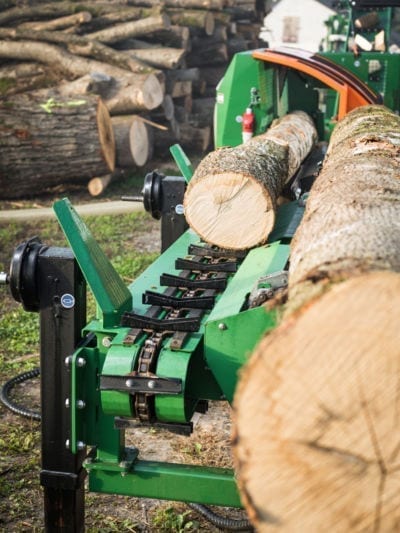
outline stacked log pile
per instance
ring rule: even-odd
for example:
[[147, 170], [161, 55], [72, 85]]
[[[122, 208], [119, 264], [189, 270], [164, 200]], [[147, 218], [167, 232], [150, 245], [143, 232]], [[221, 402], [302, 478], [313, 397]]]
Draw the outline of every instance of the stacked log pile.
[[[234, 53], [260, 46], [258, 35], [266, 7], [260, 0], [200, 0], [117, 0], [110, 2], [88, 0], [78, 3], [63, 0], [59, 2], [30, 2], [25, 5], [20, 2], [0, 12], [0, 77], [1, 115], [7, 114], [7, 109], [20, 107], [27, 109], [27, 98], [35, 102], [35, 112], [42, 108], [43, 116], [39, 122], [46, 131], [45, 118], [68, 107], [68, 98], [72, 103], [83, 98], [87, 102], [96, 95], [104, 105], [103, 122], [109, 119], [115, 145], [115, 162], [107, 164], [105, 185], [115, 173], [145, 165], [153, 156], [169, 157], [168, 147], [178, 141], [188, 152], [205, 152], [210, 148], [212, 140], [212, 120], [216, 86]], [[21, 126], [21, 116], [13, 129], [12, 118], [7, 116], [7, 130], [0, 130], [0, 143], [5, 146], [16, 144], [11, 131], [26, 129], [34, 144], [36, 132], [29, 132], [29, 119]], [[8, 195], [19, 196], [18, 187], [9, 187]], [[86, 105], [74, 108], [85, 113]], [[44, 131], [40, 131], [41, 142], [45, 142]], [[6, 166], [2, 164], [0, 171], [4, 175]], [[98, 176], [96, 167], [92, 177]], [[39, 185], [40, 172], [36, 178]]]
[[398, 489], [399, 445], [397, 426], [399, 396], [400, 332], [398, 325], [400, 306], [400, 118], [382, 106], [363, 106], [349, 113], [335, 129], [331, 138], [327, 158], [308, 198], [304, 217], [291, 244], [288, 302], [281, 325], [261, 341], [241, 377], [235, 400], [235, 456], [243, 501], [257, 531], [397, 531], [399, 522], [399, 493]]

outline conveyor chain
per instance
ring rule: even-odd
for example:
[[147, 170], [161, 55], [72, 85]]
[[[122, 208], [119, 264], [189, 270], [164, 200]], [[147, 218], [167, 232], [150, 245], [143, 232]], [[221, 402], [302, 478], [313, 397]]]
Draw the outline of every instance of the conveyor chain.
[[[136, 367], [132, 374], [134, 381], [131, 386], [123, 388], [132, 394], [135, 413], [140, 422], [151, 423], [155, 421], [155, 391], [148, 390], [147, 383], [152, 379], [157, 383], [156, 369], [158, 355], [165, 344], [170, 341], [169, 347], [173, 350], [181, 350], [189, 334], [199, 331], [203, 314], [214, 306], [217, 292], [225, 289], [230, 275], [237, 271], [238, 263], [245, 257], [245, 252], [233, 252], [203, 245], [190, 245], [188, 257], [175, 259], [175, 269], [182, 269], [178, 276], [165, 273], [160, 276], [160, 286], [167, 286], [163, 293], [146, 290], [142, 296], [142, 302], [150, 306], [144, 315], [133, 312], [125, 312], [121, 319], [121, 326], [131, 328], [124, 341], [124, 345], [133, 345], [142, 335], [146, 337], [137, 359]], [[141, 388], [141, 378], [147, 387]], [[167, 390], [171, 383], [166, 383]]]

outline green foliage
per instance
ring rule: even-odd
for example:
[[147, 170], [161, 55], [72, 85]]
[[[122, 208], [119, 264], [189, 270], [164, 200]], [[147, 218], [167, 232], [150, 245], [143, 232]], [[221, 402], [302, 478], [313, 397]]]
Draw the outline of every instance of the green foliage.
[[197, 521], [189, 519], [190, 511], [179, 512], [171, 506], [157, 511], [153, 520], [153, 525], [160, 531], [182, 533], [188, 531], [199, 531], [199, 524]]

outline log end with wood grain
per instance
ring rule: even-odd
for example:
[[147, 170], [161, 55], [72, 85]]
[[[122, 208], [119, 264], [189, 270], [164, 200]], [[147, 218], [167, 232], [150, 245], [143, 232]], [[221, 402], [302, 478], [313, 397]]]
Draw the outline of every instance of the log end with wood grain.
[[232, 148], [223, 148], [212, 152], [203, 159], [197, 168], [186, 191], [184, 201], [186, 219], [191, 227], [206, 242], [227, 249], [244, 249], [253, 247], [266, 241], [274, 225], [277, 200], [287, 182], [294, 174], [315, 143], [317, 136], [313, 120], [303, 111], [295, 111], [276, 121], [266, 133], [256, 136], [248, 142]]
[[91, 95], [78, 98], [64, 98], [60, 97], [45, 99], [35, 95], [24, 94], [5, 101], [0, 106], [0, 121], [2, 125], [0, 133], [1, 154], [0, 163], [0, 193], [2, 198], [19, 198], [45, 192], [56, 186], [71, 183], [82, 183], [95, 174], [104, 175], [115, 169], [115, 143], [113, 129], [107, 108], [99, 97]]
[[235, 436], [234, 454], [243, 501], [257, 531], [310, 531], [396, 531], [399, 523], [399, 440], [396, 429], [399, 404], [400, 331], [398, 318], [400, 307], [400, 118], [383, 106], [363, 106], [348, 114], [334, 131], [323, 168], [311, 190], [303, 219], [291, 244], [288, 303], [281, 313], [283, 319], [279, 327], [262, 339], [242, 374], [234, 402]]

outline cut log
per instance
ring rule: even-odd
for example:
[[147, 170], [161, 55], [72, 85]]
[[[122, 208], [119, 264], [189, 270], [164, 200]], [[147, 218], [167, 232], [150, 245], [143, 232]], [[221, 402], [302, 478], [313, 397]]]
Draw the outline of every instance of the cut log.
[[157, 48], [151, 47], [153, 48], [141, 49], [137, 49], [126, 51], [124, 54], [131, 59], [139, 60], [153, 67], [163, 69], [176, 69], [182, 64], [186, 51], [183, 49], [179, 49], [167, 47]]
[[86, 11], [81, 11], [81, 12], [47, 21], [31, 22], [26, 22], [20, 25], [20, 28], [24, 29], [28, 29], [38, 31], [44, 31], [59, 30], [89, 22], [92, 20], [92, 16], [90, 12]]
[[93, 18], [91, 22], [84, 25], [77, 29], [80, 35], [82, 29], [84, 33], [91, 33], [102, 30], [118, 23], [141, 19], [157, 14], [155, 10], [142, 7], [122, 7], [118, 8], [114, 5], [114, 11], [102, 14]]
[[[70, 53], [86, 57], [91, 57], [102, 62], [138, 73], [150, 73], [155, 70], [136, 59], [118, 51], [97, 41], [83, 37], [58, 31], [39, 31], [19, 28], [15, 30], [7, 30], [9, 38], [37, 41], [41, 42], [60, 43], [66, 45]], [[5, 31], [0, 29], [0, 36], [5, 37]]]
[[197, 154], [206, 152], [210, 145], [211, 141], [211, 127], [210, 125], [202, 127], [196, 127], [188, 123], [180, 124], [180, 144], [185, 150], [189, 152], [193, 152]]
[[101, 99], [95, 96], [76, 99], [45, 100], [27, 94], [18, 96], [1, 104], [0, 109], [0, 121], [2, 125], [0, 132], [1, 155], [0, 160], [0, 193], [2, 198], [13, 198], [34, 196], [60, 184], [82, 183], [94, 175], [104, 175], [113, 170], [115, 163], [115, 146], [113, 132], [109, 114]]
[[304, 112], [298, 111], [285, 116], [274, 125], [264, 134], [258, 136], [244, 144], [233, 148], [224, 148], [212, 152], [204, 158], [197, 168], [189, 184], [184, 198], [185, 214], [188, 223], [197, 234], [208, 243], [227, 249], [243, 249], [255, 246], [266, 241], [275, 221], [276, 202], [285, 184], [293, 175], [313, 146], [317, 136], [313, 122]]
[[116, 166], [119, 168], [134, 168], [143, 166], [148, 160], [150, 150], [147, 129], [143, 121], [138, 116], [116, 116], [111, 119], [114, 132], [116, 151]]
[[[167, 7], [171, 7], [189, 9], [199, 9], [222, 10], [229, 3], [225, 0], [163, 0], [162, 4]], [[160, 5], [160, 0], [129, 0], [130, 4], [135, 5], [153, 6], [156, 7]]]
[[172, 24], [185, 27], [189, 27], [191, 31], [199, 30], [206, 35], [210, 36], [213, 34], [215, 27], [215, 21], [213, 13], [211, 11], [195, 10], [168, 9], [166, 12], [170, 18]]
[[217, 65], [222, 64], [226, 65], [228, 58], [228, 49], [226, 43], [214, 43], [202, 42], [198, 47], [194, 47], [191, 52], [188, 53], [186, 60], [188, 67], [200, 66]]
[[332, 136], [327, 158], [307, 201], [305, 215], [292, 243], [289, 273], [289, 299], [282, 324], [262, 340], [242, 375], [235, 399], [235, 459], [243, 501], [256, 529], [262, 533], [279, 528], [284, 531], [396, 531], [399, 523], [397, 418], [399, 391], [397, 375], [400, 363], [400, 332], [397, 318], [400, 306], [400, 118], [382, 106], [365, 106], [352, 111], [338, 124]]
[[[305, 299], [307, 286], [317, 287], [313, 280], [330, 280], [333, 276], [340, 277], [351, 271], [360, 271], [389, 268], [398, 271], [400, 261], [395, 252], [400, 245], [400, 118], [383, 106], [364, 106], [347, 115], [337, 126], [331, 138], [323, 170], [313, 186], [313, 192], [307, 202], [307, 208], [303, 223], [299, 228], [292, 243], [290, 288], [293, 302], [296, 294]], [[326, 244], [336, 242], [335, 247]]]
[[163, 97], [163, 91], [160, 83], [154, 74], [138, 75], [108, 64], [75, 56], [56, 46], [30, 41], [13, 42], [9, 41], [0, 41], [0, 57], [34, 60], [49, 64], [75, 77], [85, 75], [89, 73], [101, 73], [106, 74], [116, 79], [115, 94], [106, 100], [106, 104], [110, 112], [130, 112], [140, 110], [152, 109], [161, 104]]
[[117, 168], [113, 172], [104, 176], [96, 177], [92, 178], [88, 183], [87, 188], [91, 196], [96, 197], [101, 195], [105, 191], [109, 184], [116, 180], [121, 179], [125, 177], [125, 170]]
[[132, 37], [142, 36], [158, 30], [167, 29], [170, 27], [170, 20], [168, 16], [162, 13], [161, 15], [149, 17], [135, 21], [132, 21], [115, 25], [109, 28], [88, 34], [88, 38], [96, 40], [105, 43], [114, 43]]
[[150, 42], [155, 43], [159, 42], [168, 47], [173, 47], [183, 49], [187, 51], [190, 49], [190, 31], [188, 27], [184, 26], [172, 25], [169, 29], [156, 31], [146, 35], [142, 39]]
[[397, 324], [400, 308], [400, 274], [391, 272], [373, 272], [346, 281], [334, 287], [263, 340], [243, 373], [236, 394], [234, 414], [235, 432], [235, 460], [242, 500], [257, 532], [328, 531], [397, 531], [400, 518], [399, 483], [399, 440], [397, 430], [399, 403], [400, 329]]
[[54, 70], [38, 63], [24, 63], [11, 64], [0, 67], [1, 90], [0, 91], [2, 98], [10, 96], [19, 93], [27, 91], [37, 90], [57, 84], [59, 76]]
[[102, 194], [113, 179], [113, 174], [109, 174], [105, 176], [92, 178], [88, 183], [88, 190], [91, 196], [95, 196], [93, 197], [99, 196]]

